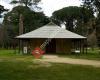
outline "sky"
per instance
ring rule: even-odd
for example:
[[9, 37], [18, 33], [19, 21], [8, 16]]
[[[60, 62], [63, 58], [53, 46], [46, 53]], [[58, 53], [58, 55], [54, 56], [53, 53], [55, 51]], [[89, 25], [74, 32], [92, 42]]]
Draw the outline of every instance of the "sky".
[[78, 0], [42, 0], [43, 5], [42, 6], [44, 12], [47, 16], [51, 16], [54, 11], [62, 8], [68, 6], [79, 6], [80, 5], [80, 1]]
[[[80, 0], [42, 0], [40, 4], [40, 5], [42, 8], [42, 9], [46, 15], [47, 16], [51, 16], [54, 11], [57, 10], [58, 10], [64, 7], [71, 6], [79, 6], [81, 4]], [[0, 4], [4, 6], [6, 8], [12, 9], [14, 6], [9, 4], [9, 2], [12, 0], [0, 0]]]
[[[42, 0], [40, 4], [40, 6], [42, 9], [42, 10], [46, 16], [50, 17], [54, 11], [58, 10], [64, 7], [71, 6], [80, 6], [81, 2], [80, 0]], [[2, 5], [6, 8], [11, 10], [15, 5], [13, 5], [9, 4], [11, 0], [0, 0], [0, 5]]]

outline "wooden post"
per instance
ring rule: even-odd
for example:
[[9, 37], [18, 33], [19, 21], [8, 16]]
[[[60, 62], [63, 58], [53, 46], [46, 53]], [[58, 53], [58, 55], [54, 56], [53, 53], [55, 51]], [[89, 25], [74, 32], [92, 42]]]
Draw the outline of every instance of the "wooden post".
[[[19, 35], [23, 34], [23, 16], [24, 15], [20, 14], [19, 19]], [[22, 49], [23, 51], [23, 47], [22, 40], [19, 40], [19, 54]]]
[[80, 40], [80, 53], [82, 53], [82, 40]]
[[87, 46], [88, 48], [87, 43], [87, 39], [86, 42], [86, 55], [87, 53]]
[[84, 40], [82, 40], [82, 52], [84, 55]]
[[81, 53], [81, 38], [79, 41], [79, 45], [80, 55]]

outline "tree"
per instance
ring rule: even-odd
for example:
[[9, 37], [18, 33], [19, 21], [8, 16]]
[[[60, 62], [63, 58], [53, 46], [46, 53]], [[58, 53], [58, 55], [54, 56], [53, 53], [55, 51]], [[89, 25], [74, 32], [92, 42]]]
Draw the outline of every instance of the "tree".
[[[1, 23], [0, 25], [0, 46], [2, 46], [4, 34], [3, 36], [3, 28]], [[0, 5], [0, 18], [3, 16], [1, 15], [4, 11], [8, 11], [8, 9], [5, 9], [4, 6]]]
[[20, 3], [18, 4], [23, 4], [27, 7], [32, 5], [36, 5], [42, 0], [12, 0], [11, 3], [11, 4], [15, 4]]
[[23, 16], [23, 21], [24, 29], [24, 33], [28, 32], [37, 28], [47, 23], [48, 23], [49, 20], [48, 19], [42, 12], [35, 12], [31, 10], [27, 7], [27, 8], [23, 6], [18, 6], [14, 8], [13, 7], [12, 11], [7, 13], [4, 18], [4, 24], [8, 24], [7, 25], [9, 24], [17, 27], [14, 28], [16, 28], [15, 31], [16, 29], [18, 33], [19, 19], [20, 14], [24, 15]]
[[92, 48], [93, 51], [95, 46], [96, 48], [97, 44], [97, 39], [96, 34], [96, 30], [92, 31], [89, 35], [88, 33], [87, 39], [87, 41], [88, 45]]
[[1, 45], [3, 41], [2, 38], [3, 40], [3, 34], [2, 30], [3, 32], [1, 25], [0, 27], [0, 47], [3, 45]]
[[92, 10], [96, 15], [96, 20], [95, 18], [96, 25], [95, 23], [97, 37], [98, 39], [98, 44], [100, 47], [100, 0], [82, 0], [83, 2], [83, 6], [88, 8]]
[[4, 6], [0, 5], [0, 17], [3, 17], [1, 15], [4, 11], [8, 11], [8, 9], [4, 9]]
[[69, 6], [71, 7], [66, 7], [57, 11], [54, 12], [52, 17], [53, 19], [54, 20], [59, 22], [60, 23], [64, 23], [66, 27], [66, 29], [70, 30], [71, 31], [75, 31], [75, 29], [81, 26], [82, 26], [82, 24], [86, 23], [90, 20], [89, 19], [94, 17], [92, 11], [91, 11], [86, 8], [73, 6]]
[[83, 6], [93, 10], [93, 12], [95, 12], [99, 11], [100, 13], [100, 1], [98, 0], [82, 0], [83, 4]]
[[5, 29], [7, 32], [7, 37], [3, 37], [7, 39], [3, 39], [6, 40], [8, 40], [4, 42], [7, 43], [5, 42], [9, 41], [9, 45], [13, 45], [13, 40], [14, 42], [13, 38], [18, 35], [19, 35], [19, 17], [21, 13], [23, 16], [23, 21], [24, 29], [24, 33], [31, 31], [44, 25], [48, 23], [49, 21], [49, 19], [41, 12], [35, 12], [31, 10], [27, 7], [23, 6], [16, 6], [18, 7], [14, 7], [12, 10], [12, 11], [9, 12], [5, 15], [3, 23], [5, 27]]

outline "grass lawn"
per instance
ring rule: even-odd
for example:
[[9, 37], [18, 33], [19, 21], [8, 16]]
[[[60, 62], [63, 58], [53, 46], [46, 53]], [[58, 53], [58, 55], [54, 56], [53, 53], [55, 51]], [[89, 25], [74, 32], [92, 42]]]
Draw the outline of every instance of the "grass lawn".
[[[96, 68], [89, 66], [74, 65], [66, 64], [47, 63], [39, 62], [35, 60], [34, 60], [33, 56], [29, 55], [18, 55], [17, 53], [17, 55], [13, 53], [13, 50], [11, 50], [11, 52], [8, 50], [2, 51], [4, 50], [0, 50], [0, 80], [100, 80], [100, 68]], [[3, 54], [4, 52], [4, 56]]]
[[[65, 54], [61, 53], [63, 54], [58, 54], [60, 58], [61, 57], [67, 57], [74, 58], [85, 59], [96, 60], [100, 60], [100, 50], [98, 49], [94, 49], [94, 52], [93, 50], [89, 49], [87, 55], [86, 53], [84, 54], [80, 53], [82, 54], [66, 54], [68, 53]], [[13, 56], [13, 58], [16, 57], [29, 57], [29, 56], [33, 58], [31, 55], [23, 55], [18, 53], [18, 50], [16, 54], [15, 51], [16, 50], [6, 50], [0, 49], [0, 56], [4, 57], [2, 56], [7, 57], [5, 56], [12, 58], [9, 56]], [[55, 53], [54, 52], [54, 54], [55, 54]]]
[[0, 80], [100, 80], [100, 68], [95, 68], [87, 66], [79, 66], [75, 65], [63, 64], [51, 64], [51, 66], [43, 66], [42, 62], [40, 66], [40, 64], [33, 63], [35, 62], [21, 61], [3, 61], [1, 62], [0, 63]]
[[82, 54], [83, 53], [79, 54], [69, 54], [65, 55], [67, 54], [63, 55], [58, 55], [61, 57], [65, 57], [76, 58], [83, 59], [96, 60], [100, 60], [100, 50], [98, 49], [93, 49], [95, 50], [89, 49], [87, 53], [86, 55], [86, 53]]

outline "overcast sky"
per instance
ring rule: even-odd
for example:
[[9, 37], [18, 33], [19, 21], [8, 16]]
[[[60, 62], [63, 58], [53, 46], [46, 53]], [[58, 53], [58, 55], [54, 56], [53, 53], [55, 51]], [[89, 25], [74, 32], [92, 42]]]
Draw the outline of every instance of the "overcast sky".
[[42, 6], [44, 12], [47, 16], [51, 16], [52, 15], [52, 11], [53, 13], [54, 11], [62, 8], [68, 6], [79, 6], [80, 5], [80, 1], [78, 0], [42, 0], [43, 5]]
[[[46, 15], [47, 16], [51, 16], [52, 15], [52, 11], [53, 13], [54, 11], [62, 8], [68, 6], [79, 6], [81, 2], [79, 1], [81, 0], [42, 0], [41, 3], [42, 10], [43, 10]], [[7, 8], [12, 9], [13, 5], [11, 5], [8, 3], [12, 0], [0, 0], [0, 4], [5, 6], [5, 8]]]

